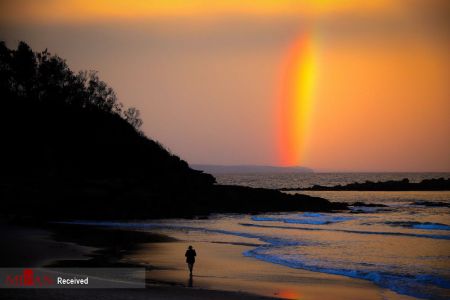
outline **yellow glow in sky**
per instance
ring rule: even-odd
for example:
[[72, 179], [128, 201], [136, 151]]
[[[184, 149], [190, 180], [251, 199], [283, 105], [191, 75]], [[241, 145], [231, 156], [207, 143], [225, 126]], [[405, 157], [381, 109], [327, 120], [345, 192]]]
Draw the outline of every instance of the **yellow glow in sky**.
[[306, 146], [308, 141], [310, 130], [310, 120], [312, 116], [315, 97], [315, 91], [318, 72], [318, 51], [317, 42], [313, 32], [306, 32], [294, 43], [286, 60], [284, 73], [286, 72], [281, 83], [282, 93], [279, 106], [281, 106], [281, 115], [279, 121], [280, 139], [280, 163], [287, 166], [300, 165], [304, 162]]
[[330, 14], [336, 14], [342, 12], [375, 12], [392, 6], [388, 0], [367, 1], [347, 0], [263, 0], [253, 1], [231, 0], [103, 0], [44, 0], [40, 1], [30, 0], [2, 1], [0, 16], [4, 21], [15, 22], [60, 22], [83, 21], [97, 21], [107, 19], [144, 19], [153, 17], [206, 16], [237, 14], [246, 14], [267, 16], [288, 15], [300, 14], [311, 17]]

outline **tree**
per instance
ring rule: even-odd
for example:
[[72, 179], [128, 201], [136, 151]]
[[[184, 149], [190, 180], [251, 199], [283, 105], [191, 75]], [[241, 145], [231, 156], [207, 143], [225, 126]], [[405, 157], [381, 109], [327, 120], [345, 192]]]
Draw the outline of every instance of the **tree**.
[[143, 122], [142, 121], [139, 117], [140, 115], [140, 111], [132, 106], [125, 111], [123, 113], [125, 120], [130, 124], [138, 131]]
[[56, 55], [52, 54], [46, 50], [36, 53], [24, 42], [20, 42], [16, 50], [7, 49], [5, 42], [0, 41], [0, 92], [5, 99], [10, 95], [25, 98], [30, 101], [45, 102], [51, 107], [65, 105], [71, 109], [79, 108], [88, 111], [98, 111], [116, 115], [131, 124], [140, 134], [139, 129], [143, 122], [139, 117], [141, 113], [135, 108], [124, 109], [124, 105], [118, 100], [114, 90], [98, 77], [98, 73], [94, 71], [74, 73], [68, 66], [65, 60]]

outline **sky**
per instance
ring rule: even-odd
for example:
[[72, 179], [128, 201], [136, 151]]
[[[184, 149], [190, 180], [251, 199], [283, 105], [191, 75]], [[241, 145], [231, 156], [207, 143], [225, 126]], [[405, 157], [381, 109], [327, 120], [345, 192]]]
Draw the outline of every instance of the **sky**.
[[0, 39], [6, 41], [9, 47], [15, 47], [21, 39], [37, 51], [47, 50], [64, 58], [73, 70], [96, 70], [101, 78], [115, 90], [121, 103], [139, 108], [143, 121], [142, 130], [148, 137], [158, 140], [171, 151], [192, 164], [257, 165], [306, 166], [318, 171], [450, 171], [450, 2], [446, 0], [261, 0], [257, 1], [229, 0], [113, 0], [67, 1], [49, 0], [2, 0], [0, 4]]

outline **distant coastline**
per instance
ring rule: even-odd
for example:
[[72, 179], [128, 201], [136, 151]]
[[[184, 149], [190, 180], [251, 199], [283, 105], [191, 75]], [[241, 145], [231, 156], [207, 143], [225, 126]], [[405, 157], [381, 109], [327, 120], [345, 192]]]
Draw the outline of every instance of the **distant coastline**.
[[253, 165], [230, 165], [196, 164], [192, 164], [189, 166], [193, 169], [203, 171], [207, 173], [217, 174], [234, 173], [314, 173], [314, 170], [306, 167], [298, 166], [291, 166], [287, 167], [277, 166]]

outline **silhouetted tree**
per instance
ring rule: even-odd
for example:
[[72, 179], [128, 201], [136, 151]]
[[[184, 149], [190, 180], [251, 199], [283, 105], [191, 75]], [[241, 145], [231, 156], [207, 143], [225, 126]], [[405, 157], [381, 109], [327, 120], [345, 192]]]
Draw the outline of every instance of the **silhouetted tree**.
[[34, 53], [30, 47], [24, 42], [19, 42], [17, 50], [9, 50], [3, 41], [0, 44], [0, 65], [1, 91], [4, 96], [7, 94], [25, 98], [29, 100], [43, 101], [50, 105], [57, 104], [66, 104], [88, 110], [95, 110], [115, 114], [127, 121], [138, 130], [142, 123], [137, 109], [131, 108], [122, 113], [123, 109], [123, 104], [119, 102], [113, 89], [100, 79], [95, 71], [82, 71], [76, 74], [71, 70], [63, 59], [45, 50], [39, 53]]
[[130, 107], [123, 113], [126, 121], [132, 125], [132, 126], [138, 130], [142, 124], [142, 120], [139, 118], [140, 114], [140, 111], [137, 109], [133, 107]]
[[171, 184], [187, 184], [194, 182], [201, 184], [212, 184], [214, 180], [213, 176], [190, 169], [187, 163], [169, 152], [159, 143], [147, 138], [139, 129], [142, 124], [139, 110], [133, 107], [125, 109], [112, 88], [99, 78], [98, 73], [94, 71], [83, 71], [75, 73], [69, 68], [65, 60], [46, 50], [36, 53], [24, 42], [19, 43], [17, 49], [9, 49], [4, 42], [0, 42], [0, 94], [2, 113], [0, 120], [0, 132], [5, 155], [0, 173], [0, 177], [14, 173], [23, 176], [63, 176], [82, 179], [89, 178], [139, 178], [143, 180], [154, 180], [155, 187]]

